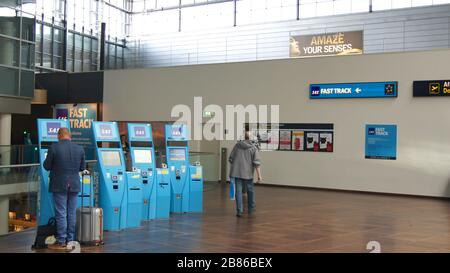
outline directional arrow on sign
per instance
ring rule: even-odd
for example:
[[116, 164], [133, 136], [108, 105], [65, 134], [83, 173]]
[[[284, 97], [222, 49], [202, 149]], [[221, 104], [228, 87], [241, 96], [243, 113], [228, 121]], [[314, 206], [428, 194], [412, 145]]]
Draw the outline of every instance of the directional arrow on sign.
[[358, 88], [356, 88], [355, 92], [358, 94], [362, 92], [362, 89]]

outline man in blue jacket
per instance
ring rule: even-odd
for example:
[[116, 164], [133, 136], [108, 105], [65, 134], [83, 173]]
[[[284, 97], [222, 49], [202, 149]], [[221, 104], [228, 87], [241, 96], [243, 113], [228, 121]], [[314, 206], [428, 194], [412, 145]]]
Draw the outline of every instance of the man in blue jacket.
[[55, 249], [65, 249], [67, 242], [75, 240], [76, 218], [77, 196], [80, 191], [80, 179], [79, 172], [85, 170], [86, 166], [84, 149], [80, 146], [71, 142], [71, 134], [67, 128], [60, 128], [58, 131], [58, 138], [59, 142], [54, 144], [49, 148], [48, 153], [43, 165], [46, 170], [50, 172], [49, 192], [53, 194], [57, 232], [56, 237], [57, 242], [49, 247]]

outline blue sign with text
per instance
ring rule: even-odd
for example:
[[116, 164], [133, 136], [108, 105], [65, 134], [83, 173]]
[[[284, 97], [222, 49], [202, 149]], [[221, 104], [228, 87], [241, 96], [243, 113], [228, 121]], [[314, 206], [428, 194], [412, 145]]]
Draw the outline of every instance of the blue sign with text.
[[365, 158], [368, 159], [379, 159], [396, 160], [397, 156], [397, 125], [366, 125]]
[[393, 97], [397, 97], [398, 86], [398, 82], [371, 82], [367, 83], [349, 83], [327, 84], [310, 84], [310, 99], [317, 99], [340, 98], [376, 98]]

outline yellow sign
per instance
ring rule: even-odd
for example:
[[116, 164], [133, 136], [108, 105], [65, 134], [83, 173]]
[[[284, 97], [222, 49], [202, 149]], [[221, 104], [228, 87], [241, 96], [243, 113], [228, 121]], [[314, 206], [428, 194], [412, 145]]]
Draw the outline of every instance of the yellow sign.
[[161, 171], [161, 174], [165, 175], [168, 174], [168, 170], [166, 169], [165, 169]]

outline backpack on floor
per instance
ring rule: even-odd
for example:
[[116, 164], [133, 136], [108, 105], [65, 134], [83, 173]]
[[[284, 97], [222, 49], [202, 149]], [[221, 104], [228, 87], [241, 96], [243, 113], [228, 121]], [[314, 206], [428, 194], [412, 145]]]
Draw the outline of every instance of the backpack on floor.
[[34, 243], [31, 248], [32, 249], [40, 249], [47, 248], [46, 240], [48, 237], [55, 236], [56, 234], [56, 220], [53, 216], [52, 219], [51, 217], [46, 225], [44, 225], [38, 226], [37, 231], [36, 238]]

